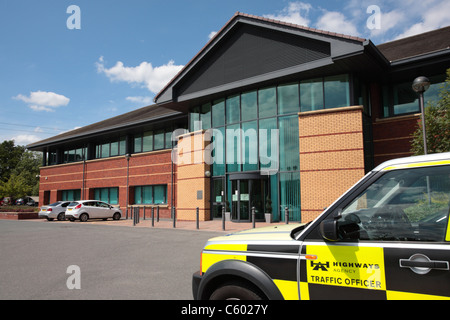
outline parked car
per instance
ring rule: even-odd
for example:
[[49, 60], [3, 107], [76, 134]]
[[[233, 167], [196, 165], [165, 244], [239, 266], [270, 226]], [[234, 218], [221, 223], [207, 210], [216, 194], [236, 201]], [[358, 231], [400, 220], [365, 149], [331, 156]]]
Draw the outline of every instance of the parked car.
[[70, 201], [58, 201], [56, 202], [51, 204], [47, 206], [42, 206], [40, 211], [39, 214], [39, 218], [45, 218], [49, 221], [53, 221], [55, 218], [59, 221], [61, 221], [65, 220], [65, 213], [67, 206], [72, 202]]
[[111, 217], [114, 220], [118, 220], [122, 217], [122, 212], [119, 207], [115, 207], [105, 202], [96, 200], [82, 200], [80, 201], [75, 201], [69, 204], [66, 211], [66, 217], [71, 221], [78, 219], [83, 222], [87, 221], [89, 219], [101, 219], [106, 220]]
[[28, 199], [26, 198], [20, 198], [16, 200], [15, 204], [18, 205], [25, 205], [27, 203]]

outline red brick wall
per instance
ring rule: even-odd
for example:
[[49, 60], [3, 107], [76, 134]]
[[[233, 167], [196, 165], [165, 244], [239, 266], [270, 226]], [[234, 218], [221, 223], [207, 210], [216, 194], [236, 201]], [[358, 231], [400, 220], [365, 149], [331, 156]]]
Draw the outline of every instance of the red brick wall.
[[[94, 188], [119, 187], [119, 204], [125, 213], [125, 209], [127, 202], [127, 159], [123, 156], [110, 158], [91, 160], [84, 163], [84, 193], [83, 190], [83, 162], [45, 167], [42, 167], [40, 173], [40, 198], [44, 200], [44, 191], [50, 191], [49, 203], [54, 202], [61, 199], [62, 190], [80, 189], [82, 199], [94, 198]], [[129, 204], [133, 204], [134, 201], [133, 186], [167, 184], [167, 205], [161, 205], [160, 214], [161, 217], [170, 217], [170, 209], [172, 193], [171, 150], [164, 150], [152, 152], [132, 155], [129, 161], [128, 179], [129, 191]]]

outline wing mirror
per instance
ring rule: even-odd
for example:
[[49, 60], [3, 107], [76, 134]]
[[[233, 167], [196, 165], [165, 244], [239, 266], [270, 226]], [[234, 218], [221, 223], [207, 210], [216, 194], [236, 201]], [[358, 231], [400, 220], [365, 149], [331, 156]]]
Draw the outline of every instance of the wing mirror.
[[322, 236], [325, 240], [332, 241], [337, 241], [339, 240], [338, 229], [338, 221], [342, 216], [342, 209], [339, 209], [337, 215], [332, 219], [327, 219], [321, 222], [320, 225], [320, 232]]

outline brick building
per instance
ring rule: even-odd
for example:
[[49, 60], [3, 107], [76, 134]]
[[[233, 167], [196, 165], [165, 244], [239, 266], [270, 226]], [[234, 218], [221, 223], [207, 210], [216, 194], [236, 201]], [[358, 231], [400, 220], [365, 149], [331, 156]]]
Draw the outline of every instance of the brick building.
[[202, 220], [221, 218], [223, 206], [234, 221], [249, 221], [254, 207], [257, 219], [264, 219], [264, 213], [270, 211], [275, 221], [284, 221], [284, 208], [289, 210], [289, 220], [309, 222], [374, 166], [388, 159], [410, 155], [410, 142], [420, 116], [417, 97], [410, 87], [416, 76], [427, 76], [433, 84], [425, 95], [425, 100], [436, 99], [440, 83], [445, 81], [445, 70], [450, 67], [449, 27], [376, 46], [369, 40], [304, 27], [245, 14], [237, 13], [161, 91], [155, 98], [155, 104], [29, 145], [27, 149], [44, 152], [40, 183], [40, 199], [45, 204], [59, 200], [98, 199], [122, 206], [158, 206], [163, 217], [171, 217], [171, 209], [175, 208], [178, 219], [194, 220], [197, 206]]

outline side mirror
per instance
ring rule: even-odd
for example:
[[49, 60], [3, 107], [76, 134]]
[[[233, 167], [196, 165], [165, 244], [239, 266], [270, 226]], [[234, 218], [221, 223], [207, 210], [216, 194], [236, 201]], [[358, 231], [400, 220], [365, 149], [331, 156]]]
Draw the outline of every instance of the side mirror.
[[320, 227], [320, 232], [322, 236], [325, 240], [332, 241], [337, 241], [339, 240], [338, 231], [338, 220], [341, 219], [342, 215], [342, 209], [339, 209], [333, 219], [327, 219], [321, 222]]
[[322, 236], [325, 240], [331, 241], [335, 241], [339, 240], [338, 238], [337, 221], [336, 219], [330, 220], [329, 219], [321, 222], [320, 227], [320, 232]]

